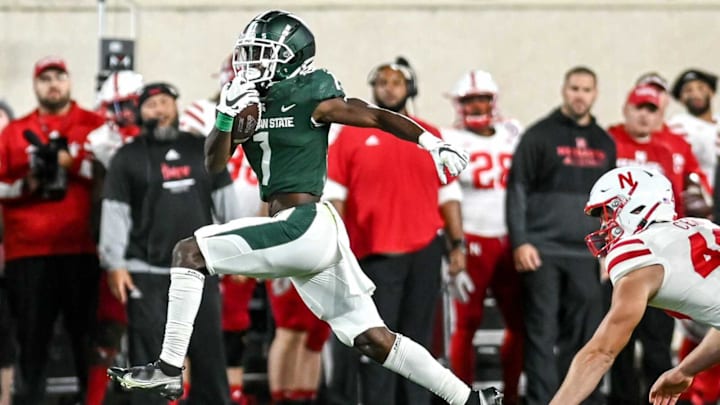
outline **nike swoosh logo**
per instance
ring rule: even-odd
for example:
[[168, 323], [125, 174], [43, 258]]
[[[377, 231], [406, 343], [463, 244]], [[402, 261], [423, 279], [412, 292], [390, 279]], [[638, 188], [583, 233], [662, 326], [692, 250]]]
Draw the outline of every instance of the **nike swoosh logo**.
[[237, 96], [237, 97], [230, 99], [231, 98], [226, 98], [226, 105], [230, 107], [232, 106], [244, 96], [248, 93], [242, 93]]
[[283, 114], [284, 113], [290, 110], [296, 106], [296, 104], [292, 104], [287, 106], [283, 105], [280, 108], [280, 110]]

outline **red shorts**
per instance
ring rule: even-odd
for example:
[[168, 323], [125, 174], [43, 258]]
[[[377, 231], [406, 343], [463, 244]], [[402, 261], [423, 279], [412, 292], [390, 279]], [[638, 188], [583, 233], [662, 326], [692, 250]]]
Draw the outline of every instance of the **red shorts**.
[[330, 333], [330, 328], [328, 324], [318, 318], [310, 311], [301, 298], [292, 284], [286, 290], [279, 294], [273, 289], [273, 280], [266, 281], [266, 289], [271, 305], [272, 312], [275, 320], [276, 327], [299, 331], [304, 331], [308, 332], [306, 347], [310, 350], [315, 351], [321, 350]]
[[[680, 396], [680, 400], [688, 401], [694, 404], [716, 403], [720, 398], [720, 384], [717, 382], [720, 381], [720, 366], [715, 366], [697, 374], [694, 379], [692, 385]], [[687, 338], [684, 338], [678, 354], [680, 360], [684, 359], [690, 352], [696, 348], [698, 344]]]
[[495, 238], [486, 238], [466, 233], [467, 247], [467, 271], [472, 279], [476, 289], [470, 296], [469, 302], [463, 304], [456, 300], [457, 326], [475, 331], [480, 325], [483, 318], [484, 301], [487, 289], [491, 289], [504, 318], [506, 325], [509, 329], [522, 328], [523, 319], [522, 310], [522, 286], [520, 277], [514, 267], [511, 247], [507, 237]]
[[249, 278], [241, 282], [235, 281], [232, 276], [226, 275], [221, 278], [220, 286], [222, 297], [222, 327], [223, 331], [242, 331], [246, 330], [250, 327], [249, 304], [253, 294], [256, 284], [256, 279]]
[[101, 273], [98, 289], [98, 305], [96, 314], [98, 322], [111, 321], [119, 323], [125, 326], [128, 324], [128, 320], [126, 310], [124, 304], [115, 297], [111, 292], [108, 284], [107, 275], [107, 271], [102, 270]]

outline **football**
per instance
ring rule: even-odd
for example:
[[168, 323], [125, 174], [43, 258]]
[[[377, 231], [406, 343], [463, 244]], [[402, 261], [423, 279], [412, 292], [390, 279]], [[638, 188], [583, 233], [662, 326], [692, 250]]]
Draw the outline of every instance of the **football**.
[[232, 133], [232, 139], [234, 143], [238, 143], [243, 142], [253, 135], [255, 132], [256, 127], [260, 118], [260, 106], [257, 104], [249, 104], [246, 108], [241, 111], [234, 119]]

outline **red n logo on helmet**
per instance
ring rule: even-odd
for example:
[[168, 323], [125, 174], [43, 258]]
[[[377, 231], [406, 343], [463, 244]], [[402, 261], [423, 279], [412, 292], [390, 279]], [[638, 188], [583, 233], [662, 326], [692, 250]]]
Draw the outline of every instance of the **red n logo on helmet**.
[[629, 187], [633, 188], [636, 186], [636, 182], [634, 181], [632, 177], [632, 173], [628, 171], [629, 172], [618, 174], [618, 178], [621, 190], [625, 188], [625, 184], [626, 182]]

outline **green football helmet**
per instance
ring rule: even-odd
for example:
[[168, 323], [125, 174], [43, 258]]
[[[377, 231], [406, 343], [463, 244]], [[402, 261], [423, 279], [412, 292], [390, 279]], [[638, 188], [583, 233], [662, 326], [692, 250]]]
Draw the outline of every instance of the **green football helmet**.
[[293, 77], [302, 72], [310, 70], [315, 54], [315, 43], [314, 36], [305, 23], [296, 16], [288, 12], [280, 10], [271, 10], [258, 15], [246, 26], [236, 42], [233, 60], [233, 66], [237, 75], [262, 87], [267, 87], [278, 81]]

